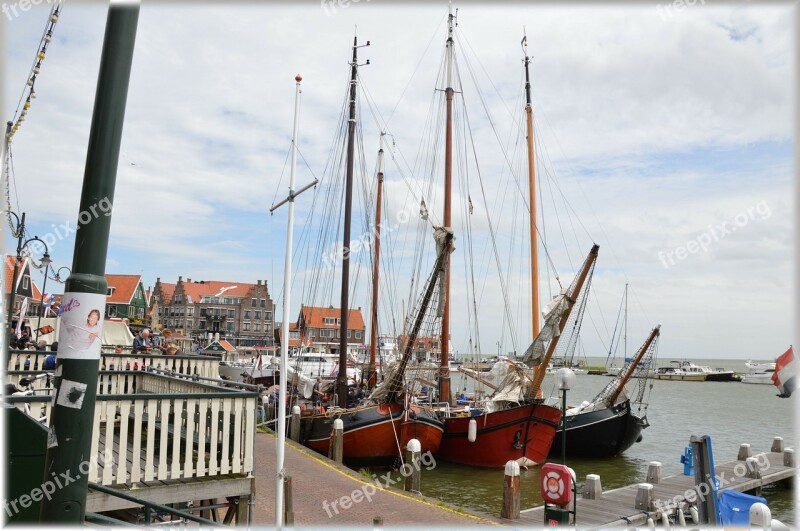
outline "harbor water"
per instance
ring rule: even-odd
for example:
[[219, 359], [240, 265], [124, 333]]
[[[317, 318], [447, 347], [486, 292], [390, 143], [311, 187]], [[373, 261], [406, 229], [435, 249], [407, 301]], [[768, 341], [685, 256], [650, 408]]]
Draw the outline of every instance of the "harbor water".
[[[587, 473], [600, 474], [604, 491], [644, 481], [649, 461], [661, 461], [664, 476], [683, 473], [680, 458], [692, 435], [711, 435], [715, 462], [721, 463], [736, 459], [740, 443], [750, 443], [754, 454], [769, 450], [774, 436], [783, 436], [785, 447], [795, 447], [794, 406], [798, 396], [782, 399], [776, 396], [777, 388], [771, 385], [753, 385], [736, 382], [688, 382], [655, 380], [653, 384], [647, 415], [650, 426], [644, 430], [642, 442], [635, 444], [621, 456], [604, 459], [568, 459], [567, 464], [575, 470], [580, 488]], [[454, 506], [499, 517], [502, 502], [503, 470], [474, 468], [438, 461], [432, 471], [423, 471], [421, 490], [423, 494], [448, 502]], [[781, 485], [775, 485], [764, 489], [763, 496], [767, 498], [774, 518], [792, 526], [796, 523], [793, 490]], [[607, 376], [579, 375], [574, 389], [568, 392], [567, 401], [570, 406], [592, 398], [611, 380]], [[539, 466], [522, 471], [523, 509], [543, 505], [539, 490]], [[745, 372], [744, 360], [697, 360], [695, 363]], [[471, 388], [472, 384], [453, 373], [454, 385]], [[589, 365], [602, 365], [606, 360], [590, 360]]]

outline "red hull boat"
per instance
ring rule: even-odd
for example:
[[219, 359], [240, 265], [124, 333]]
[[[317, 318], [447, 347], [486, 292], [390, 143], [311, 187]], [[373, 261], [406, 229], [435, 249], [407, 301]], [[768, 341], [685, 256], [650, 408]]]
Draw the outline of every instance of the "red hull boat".
[[[445, 432], [437, 456], [444, 460], [466, 465], [484, 467], [502, 467], [510, 460], [516, 460], [524, 457], [538, 464], [546, 461], [561, 418], [561, 410], [542, 404], [526, 404], [473, 417], [467, 416], [447, 418], [445, 422]], [[473, 443], [468, 442], [468, 429], [471, 418], [475, 418], [477, 425], [477, 436]]]
[[344, 460], [349, 464], [388, 464], [404, 452], [409, 440], [418, 439], [423, 453], [427, 452], [436, 453], [442, 440], [444, 424], [431, 410], [414, 405], [405, 408], [401, 403], [391, 403], [351, 409], [335, 417], [316, 416], [305, 419], [302, 424], [301, 442], [316, 451], [327, 455], [331, 446], [331, 437], [334, 418], [341, 418], [344, 426], [343, 442]]

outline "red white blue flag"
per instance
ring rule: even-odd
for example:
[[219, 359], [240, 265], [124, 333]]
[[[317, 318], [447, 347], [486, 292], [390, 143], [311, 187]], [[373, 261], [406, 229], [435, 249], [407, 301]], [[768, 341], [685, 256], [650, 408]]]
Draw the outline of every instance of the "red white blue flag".
[[772, 376], [772, 380], [780, 392], [779, 397], [784, 398], [789, 398], [797, 385], [798, 375], [800, 371], [800, 362], [795, 358], [792, 346], [776, 360], [776, 364], [775, 371]]

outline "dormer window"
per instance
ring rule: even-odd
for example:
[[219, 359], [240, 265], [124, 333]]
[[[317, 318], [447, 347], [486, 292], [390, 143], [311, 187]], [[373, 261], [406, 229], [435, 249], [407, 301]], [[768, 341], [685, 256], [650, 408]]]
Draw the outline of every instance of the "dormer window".
[[109, 297], [113, 295], [116, 289], [115, 287], [108, 287], [107, 290], [107, 296]]

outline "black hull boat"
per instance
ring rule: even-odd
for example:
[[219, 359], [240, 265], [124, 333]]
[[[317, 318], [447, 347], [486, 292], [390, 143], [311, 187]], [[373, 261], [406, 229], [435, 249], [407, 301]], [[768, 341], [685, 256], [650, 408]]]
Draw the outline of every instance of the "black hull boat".
[[[570, 457], [611, 457], [622, 453], [635, 443], [641, 441], [641, 431], [648, 426], [646, 416], [640, 418], [632, 413], [629, 400], [608, 408], [571, 415], [567, 415], [566, 420], [567, 427], [566, 448], [566, 455]], [[550, 450], [550, 457], [560, 457], [562, 449], [562, 440], [563, 428], [559, 427]]]

